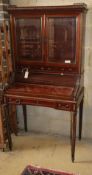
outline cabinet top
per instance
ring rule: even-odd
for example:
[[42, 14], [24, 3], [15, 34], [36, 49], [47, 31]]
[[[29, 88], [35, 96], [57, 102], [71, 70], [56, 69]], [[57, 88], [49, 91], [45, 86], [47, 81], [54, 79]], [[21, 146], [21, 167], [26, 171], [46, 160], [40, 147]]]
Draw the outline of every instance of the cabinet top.
[[43, 11], [43, 10], [46, 11], [44, 10], [49, 11], [49, 10], [52, 11], [57, 10], [68, 11], [72, 11], [70, 10], [75, 11], [77, 11], [82, 12], [87, 11], [87, 5], [84, 3], [74, 3], [73, 5], [69, 5], [57, 6], [36, 6], [26, 7], [28, 6], [22, 7], [18, 7], [15, 5], [13, 5], [9, 6], [7, 10], [9, 11], [7, 12], [12, 12], [10, 13], [14, 12], [18, 11], [16, 12], [21, 11], [31, 11], [29, 10]]

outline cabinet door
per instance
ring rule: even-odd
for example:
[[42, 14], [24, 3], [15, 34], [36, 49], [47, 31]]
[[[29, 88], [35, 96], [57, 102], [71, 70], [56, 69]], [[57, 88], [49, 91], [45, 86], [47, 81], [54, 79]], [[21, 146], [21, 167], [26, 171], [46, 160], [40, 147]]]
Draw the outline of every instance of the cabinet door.
[[55, 16], [53, 17], [47, 17], [46, 21], [47, 35], [47, 54], [48, 62], [55, 63], [63, 64], [72, 63], [70, 64], [75, 64], [76, 60], [76, 17], [70, 17], [72, 16], [67, 17], [59, 16], [60, 17]]
[[40, 17], [36, 17], [32, 16], [34, 17], [17, 18], [16, 21], [16, 35], [15, 33], [16, 39], [15, 37], [16, 45], [17, 61], [41, 61], [43, 59], [42, 52], [42, 26], [41, 28], [42, 24], [41, 25], [42, 21], [42, 18]]

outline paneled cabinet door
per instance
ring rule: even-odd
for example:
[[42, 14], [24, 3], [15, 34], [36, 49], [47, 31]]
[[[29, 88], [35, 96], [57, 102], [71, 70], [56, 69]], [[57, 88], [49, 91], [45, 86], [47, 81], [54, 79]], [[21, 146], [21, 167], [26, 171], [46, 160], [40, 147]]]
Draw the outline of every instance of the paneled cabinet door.
[[46, 17], [46, 22], [47, 40], [47, 56], [48, 62], [54, 63], [65, 64], [69, 63], [71, 64], [75, 64], [76, 58], [76, 25], [76, 17], [68, 16], [70, 17], [64, 16], [60, 16], [56, 15], [58, 16], [50, 16]]
[[16, 29], [15, 38], [16, 44], [17, 48], [16, 46], [17, 51], [16, 49], [17, 55], [17, 61], [24, 61], [22, 60], [31, 61], [42, 61], [43, 59], [43, 43], [42, 45], [43, 39], [43, 35], [42, 20], [42, 16], [36, 17], [38, 16], [28, 16], [30, 17], [25, 17], [17, 18], [16, 21]]

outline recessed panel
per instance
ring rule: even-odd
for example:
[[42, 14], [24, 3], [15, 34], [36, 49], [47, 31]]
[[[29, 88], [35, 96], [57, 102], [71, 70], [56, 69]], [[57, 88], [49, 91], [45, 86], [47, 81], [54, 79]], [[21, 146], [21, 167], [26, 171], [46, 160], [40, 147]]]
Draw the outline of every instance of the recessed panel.
[[48, 17], [47, 23], [48, 33], [48, 61], [51, 62], [67, 64], [75, 64], [76, 60], [76, 18], [74, 17]]
[[42, 60], [42, 39], [41, 35], [42, 37], [41, 30], [41, 18], [39, 17], [30, 17], [32, 18], [27, 19], [29, 18], [20, 19], [16, 19], [16, 33], [17, 39], [16, 37], [17, 53], [17, 59], [20, 60], [38, 61], [40, 61]]

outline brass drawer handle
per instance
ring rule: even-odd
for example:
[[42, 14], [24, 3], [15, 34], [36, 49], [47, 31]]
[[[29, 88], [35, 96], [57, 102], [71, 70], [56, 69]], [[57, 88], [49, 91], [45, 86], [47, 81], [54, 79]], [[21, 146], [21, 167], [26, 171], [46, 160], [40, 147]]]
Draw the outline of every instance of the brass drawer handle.
[[67, 104], [64, 106], [67, 108], [70, 106]]
[[63, 106], [59, 103], [58, 106], [59, 107]]
[[44, 69], [44, 67], [41, 67], [42, 72]]
[[58, 107], [69, 108], [69, 105], [67, 104], [63, 104], [59, 103], [58, 106]]
[[16, 103], [16, 104], [20, 104], [21, 103], [19, 98], [18, 100], [17, 98]]

